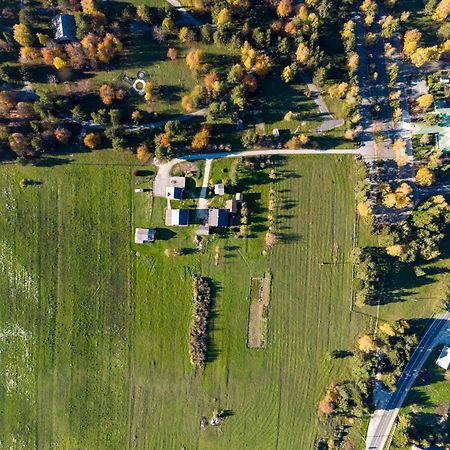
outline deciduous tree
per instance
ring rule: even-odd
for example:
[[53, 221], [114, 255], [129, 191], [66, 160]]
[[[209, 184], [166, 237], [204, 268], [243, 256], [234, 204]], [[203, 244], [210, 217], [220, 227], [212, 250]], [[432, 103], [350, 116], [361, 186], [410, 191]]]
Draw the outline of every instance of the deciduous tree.
[[98, 147], [98, 146], [101, 142], [101, 136], [97, 133], [90, 132], [84, 137], [83, 141], [86, 147], [90, 149], [94, 149]]
[[34, 38], [29, 28], [24, 24], [16, 24], [13, 28], [13, 32], [14, 38], [19, 44], [20, 45], [24, 47], [30, 47], [32, 46], [34, 42]]

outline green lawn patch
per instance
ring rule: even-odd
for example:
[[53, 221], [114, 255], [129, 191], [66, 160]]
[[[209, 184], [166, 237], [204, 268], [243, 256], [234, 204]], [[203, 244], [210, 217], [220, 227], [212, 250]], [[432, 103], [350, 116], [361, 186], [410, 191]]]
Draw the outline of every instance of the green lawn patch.
[[[354, 340], [366, 323], [365, 316], [349, 313], [351, 277], [350, 253], [354, 214], [353, 191], [353, 160], [351, 156], [308, 157], [276, 159], [277, 222], [275, 230], [281, 241], [265, 258], [263, 254], [270, 183], [267, 167], [246, 165], [239, 172], [238, 187], [246, 196], [249, 207], [250, 238], [243, 240], [230, 231], [208, 237], [202, 252], [194, 251], [193, 228], [165, 228], [162, 212], [167, 200], [133, 192], [135, 187], [146, 186], [150, 175], [133, 179], [130, 164], [98, 167], [84, 164], [66, 164], [37, 168], [13, 165], [1, 167], [0, 195], [1, 257], [0, 292], [4, 300], [0, 306], [1, 356], [2, 442], [7, 446], [54, 448], [192, 448], [207, 449], [252, 448], [293, 448], [301, 441], [304, 448], [313, 448], [321, 426], [317, 417], [317, 404], [328, 384], [343, 377], [348, 368], [348, 361], [327, 358], [331, 351], [353, 349]], [[208, 278], [213, 298], [208, 323], [208, 350], [206, 368], [192, 369], [189, 359], [188, 339], [192, 302], [192, 277], [195, 273]], [[247, 348], [249, 279], [270, 270], [272, 277], [267, 347], [261, 352]], [[157, 242], [145, 245], [130, 244], [135, 224], [157, 229]], [[222, 426], [199, 429], [200, 418], [210, 417], [214, 408], [226, 410]], [[182, 248], [184, 256], [168, 257], [163, 253], [169, 248]], [[23, 189], [18, 186], [22, 177], [34, 180], [34, 184]]]

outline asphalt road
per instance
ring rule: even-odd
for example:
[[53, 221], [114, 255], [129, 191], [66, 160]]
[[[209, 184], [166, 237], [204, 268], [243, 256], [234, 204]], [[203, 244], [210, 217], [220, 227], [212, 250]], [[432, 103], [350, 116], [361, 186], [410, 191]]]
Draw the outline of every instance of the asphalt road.
[[413, 353], [410, 360], [406, 366], [397, 384], [397, 390], [390, 399], [385, 409], [375, 411], [371, 419], [366, 439], [366, 450], [383, 450], [389, 437], [391, 430], [398, 415], [400, 409], [408, 393], [424, 364], [436, 345], [443, 343], [445, 336], [448, 340], [450, 329], [450, 310], [445, 313], [439, 314], [433, 321], [425, 334]]

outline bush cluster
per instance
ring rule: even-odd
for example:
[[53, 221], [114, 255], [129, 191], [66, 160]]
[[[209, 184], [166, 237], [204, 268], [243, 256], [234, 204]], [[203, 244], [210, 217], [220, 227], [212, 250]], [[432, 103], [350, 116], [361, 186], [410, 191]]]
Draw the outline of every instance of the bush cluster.
[[192, 318], [189, 336], [189, 350], [191, 363], [195, 366], [201, 366], [205, 364], [207, 352], [207, 324], [209, 312], [209, 308], [211, 301], [211, 290], [207, 280], [205, 278], [198, 276], [193, 276], [193, 303]]

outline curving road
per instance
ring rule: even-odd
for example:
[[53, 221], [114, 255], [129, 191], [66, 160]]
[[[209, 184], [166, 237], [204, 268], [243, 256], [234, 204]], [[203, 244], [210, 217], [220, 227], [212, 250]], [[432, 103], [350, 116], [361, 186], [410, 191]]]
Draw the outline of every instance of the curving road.
[[366, 439], [366, 450], [384, 450], [387, 441], [400, 409], [407, 395], [424, 364], [435, 347], [450, 340], [450, 310], [435, 317], [427, 331], [417, 346], [397, 383], [397, 391], [391, 397], [384, 409], [376, 410], [372, 416], [370, 421]]

